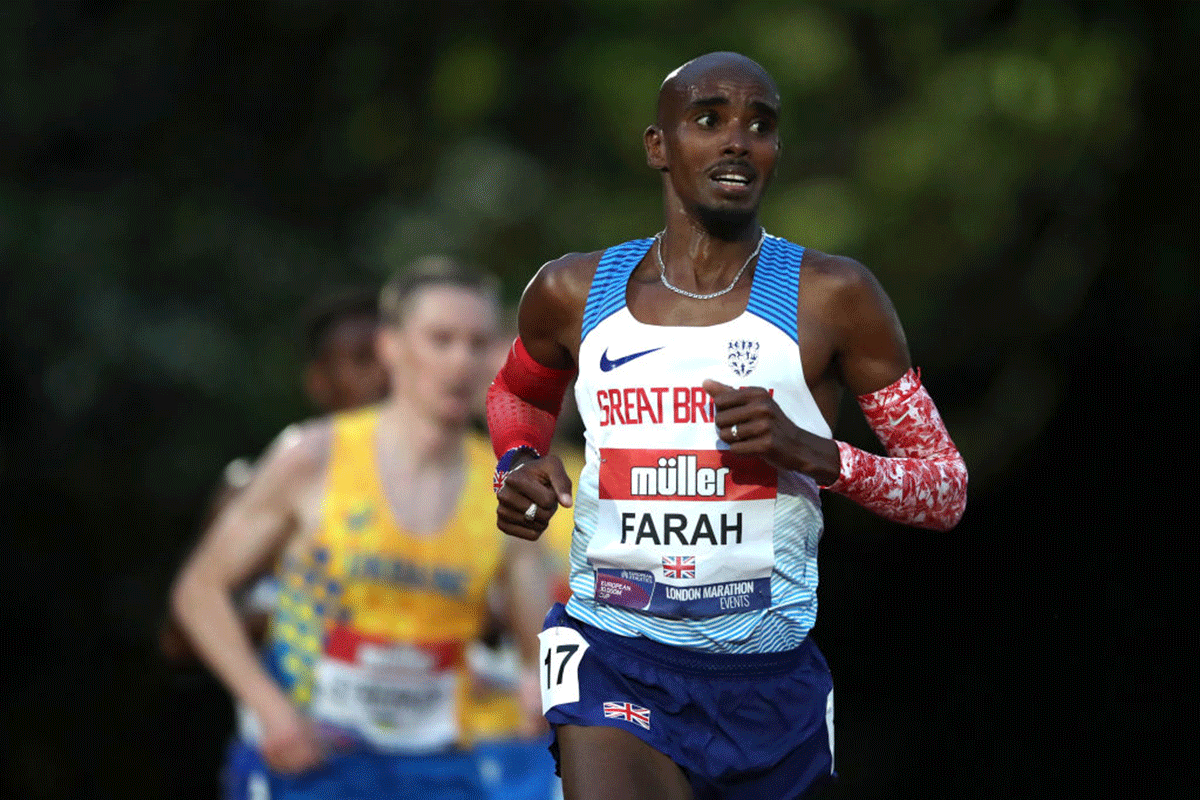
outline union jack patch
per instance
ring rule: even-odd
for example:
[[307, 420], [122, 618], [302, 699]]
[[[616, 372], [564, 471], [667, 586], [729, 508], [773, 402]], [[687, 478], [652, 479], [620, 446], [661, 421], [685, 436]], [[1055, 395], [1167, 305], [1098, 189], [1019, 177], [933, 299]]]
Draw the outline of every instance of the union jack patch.
[[606, 702], [602, 705], [605, 718], [622, 719], [637, 724], [646, 730], [650, 730], [650, 709], [627, 702]]
[[664, 556], [662, 559], [662, 565], [664, 573], [664, 577], [671, 578], [695, 578], [695, 556]]

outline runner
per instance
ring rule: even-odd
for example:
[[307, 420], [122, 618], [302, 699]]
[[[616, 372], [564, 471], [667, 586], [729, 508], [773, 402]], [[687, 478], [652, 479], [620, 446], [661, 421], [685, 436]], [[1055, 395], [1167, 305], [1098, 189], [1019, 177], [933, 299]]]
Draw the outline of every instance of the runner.
[[[380, 406], [310, 421], [276, 444], [245, 493], [219, 519], [183, 571], [172, 594], [175, 611], [200, 654], [257, 722], [260, 765], [247, 789], [275, 798], [338, 799], [393, 797], [487, 797], [469, 741], [470, 684], [464, 650], [482, 629], [489, 585], [498, 580], [509, 587], [509, 624], [528, 675], [536, 666], [536, 634], [549, 599], [541, 547], [496, 536], [486, 494], [492, 463], [486, 440], [470, 433], [469, 422], [496, 313], [494, 291], [485, 283], [450, 262], [425, 262], [412, 275], [392, 281], [382, 293], [379, 347], [392, 384], [391, 396]], [[271, 623], [266, 664], [260, 662], [235, 613], [229, 594], [268, 553], [281, 552], [279, 604]], [[538, 724], [534, 700], [525, 704], [531, 730]]]
[[[659, 234], [592, 253], [568, 255], [544, 265], [524, 292], [519, 312], [519, 338], [488, 394], [489, 427], [497, 456], [498, 526], [516, 539], [537, 539], [561, 506], [572, 506], [571, 483], [550, 445], [565, 386], [577, 374], [575, 396], [586, 427], [586, 462], [575, 501], [570, 601], [551, 610], [542, 636], [541, 685], [567, 798], [790, 798], [807, 796], [832, 782], [833, 770], [833, 680], [810, 634], [817, 610], [817, 549], [823, 526], [818, 488], [827, 487], [897, 522], [946, 530], [956, 524], [966, 504], [966, 468], [914, 370], [894, 307], [872, 273], [853, 260], [809, 250], [763, 231], [757, 211], [779, 156], [779, 91], [762, 66], [736, 53], [711, 53], [684, 64], [667, 77], [659, 94], [656, 122], [645, 131], [646, 160], [662, 175], [665, 227]], [[872, 455], [832, 438], [838, 405], [844, 391], [852, 392], [889, 455]]]

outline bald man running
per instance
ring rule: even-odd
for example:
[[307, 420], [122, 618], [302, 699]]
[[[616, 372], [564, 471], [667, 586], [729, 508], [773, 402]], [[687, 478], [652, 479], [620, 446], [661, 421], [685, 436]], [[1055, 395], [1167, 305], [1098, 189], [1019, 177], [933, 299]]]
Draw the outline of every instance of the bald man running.
[[[942, 529], [956, 525], [966, 502], [966, 468], [915, 371], [893, 305], [870, 271], [849, 258], [824, 254], [764, 233], [758, 209], [780, 153], [778, 87], [762, 67], [738, 53], [712, 53], [688, 62], [668, 76], [659, 92], [657, 118], [644, 134], [648, 164], [662, 173], [665, 227], [658, 235], [587, 254], [570, 254], [544, 265], [526, 288], [519, 311], [519, 337], [489, 393], [489, 423], [497, 456], [498, 524], [510, 536], [537, 538], [559, 505], [571, 505], [571, 486], [556, 455], [547, 452], [564, 387], [577, 374], [575, 394], [586, 429], [587, 459], [575, 502], [570, 601], [551, 610], [541, 637], [543, 707], [554, 731], [567, 798], [789, 798], [807, 796], [832, 779], [832, 682], [823, 657], [809, 636], [817, 606], [817, 548], [823, 525], [818, 488], [828, 488], [900, 523]], [[888, 455], [869, 454], [832, 438], [839, 401], [844, 391], [853, 393]]]

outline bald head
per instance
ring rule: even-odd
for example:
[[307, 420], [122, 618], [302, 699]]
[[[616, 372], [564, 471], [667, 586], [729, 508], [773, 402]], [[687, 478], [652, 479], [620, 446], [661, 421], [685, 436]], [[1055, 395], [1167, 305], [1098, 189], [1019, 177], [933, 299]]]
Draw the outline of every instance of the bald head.
[[772, 77], [760, 64], [745, 56], [735, 52], [719, 51], [699, 56], [683, 64], [667, 75], [662, 84], [658, 96], [656, 118], [659, 125], [664, 124], [665, 118], [691, 100], [702, 85], [716, 81], [756, 81], [763, 85], [775, 106], [779, 105], [779, 91]]

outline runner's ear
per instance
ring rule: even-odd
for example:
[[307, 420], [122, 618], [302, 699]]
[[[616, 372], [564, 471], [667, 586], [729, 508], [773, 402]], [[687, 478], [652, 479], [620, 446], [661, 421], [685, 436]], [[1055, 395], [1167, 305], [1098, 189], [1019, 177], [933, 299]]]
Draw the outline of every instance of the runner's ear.
[[647, 158], [647, 164], [652, 168], [664, 172], [668, 171], [664, 149], [662, 132], [655, 124], [647, 127], [644, 136], [644, 141]]
[[333, 404], [333, 390], [325, 371], [314, 361], [306, 365], [303, 378], [305, 394], [313, 405], [320, 409], [330, 408]]

